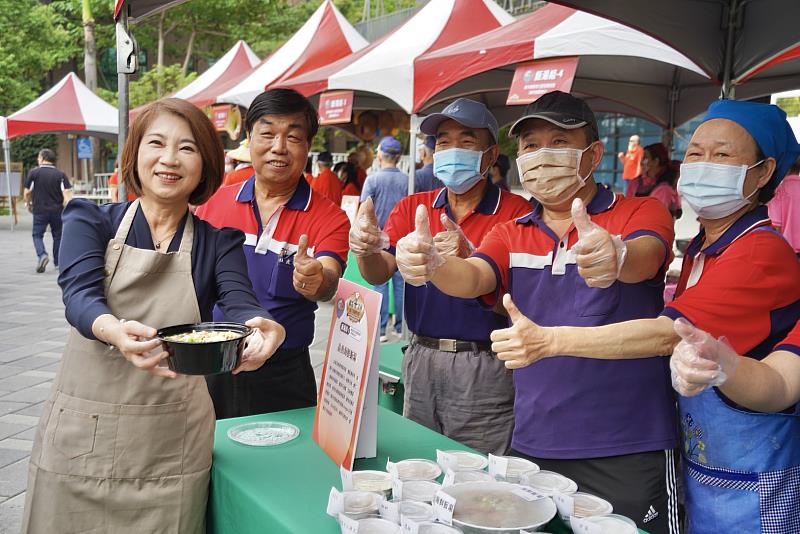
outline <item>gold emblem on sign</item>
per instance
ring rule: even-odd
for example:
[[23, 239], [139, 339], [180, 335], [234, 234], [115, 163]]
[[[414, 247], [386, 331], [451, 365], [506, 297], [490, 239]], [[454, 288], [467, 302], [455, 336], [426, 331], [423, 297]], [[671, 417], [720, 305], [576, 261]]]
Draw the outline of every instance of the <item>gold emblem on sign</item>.
[[359, 323], [365, 314], [365, 305], [364, 300], [360, 293], [356, 292], [347, 299], [346, 306], [347, 315], [349, 320], [354, 323]]

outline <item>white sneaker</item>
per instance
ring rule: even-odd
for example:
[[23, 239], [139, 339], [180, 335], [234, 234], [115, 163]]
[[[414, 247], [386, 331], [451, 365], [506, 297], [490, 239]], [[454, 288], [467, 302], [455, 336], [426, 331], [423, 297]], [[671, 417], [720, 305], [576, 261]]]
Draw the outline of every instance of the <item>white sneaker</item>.
[[389, 340], [387, 335], [384, 334], [380, 336], [380, 341], [381, 343], [385, 343]]

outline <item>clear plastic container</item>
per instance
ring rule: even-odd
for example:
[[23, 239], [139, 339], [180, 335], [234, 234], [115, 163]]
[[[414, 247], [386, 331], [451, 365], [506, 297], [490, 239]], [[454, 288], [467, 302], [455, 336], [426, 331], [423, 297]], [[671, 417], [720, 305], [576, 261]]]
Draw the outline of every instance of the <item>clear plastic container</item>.
[[399, 479], [404, 481], [411, 480], [435, 480], [441, 475], [442, 471], [439, 465], [434, 461], [423, 459], [409, 459], [400, 461], [395, 464]]
[[435, 517], [433, 507], [428, 503], [410, 500], [403, 500], [397, 503], [401, 519], [404, 517], [418, 523], [434, 521]]
[[472, 482], [479, 481], [494, 481], [494, 479], [488, 472], [480, 470], [466, 470], [462, 471], [456, 471], [454, 474], [454, 483]]
[[446, 451], [442, 451], [457, 458], [458, 462], [458, 471], [469, 470], [484, 470], [488, 465], [488, 459], [484, 456], [479, 454], [466, 451], [456, 450], [450, 450]]
[[581, 520], [600, 526], [602, 534], [638, 534], [638, 528], [635, 522], [629, 518], [618, 514], [609, 514], [607, 515], [593, 516], [584, 518]]
[[435, 493], [443, 487], [435, 482], [427, 480], [410, 480], [403, 483], [402, 494], [403, 500], [418, 501], [428, 503], [432, 502]]
[[[581, 492], [577, 492], [569, 496], [574, 499], [574, 511], [573, 515], [580, 518], [602, 515], [607, 515], [613, 513], [613, 506], [606, 500], [591, 494]], [[562, 519], [567, 521], [569, 516], [561, 514]]]
[[377, 517], [370, 517], [358, 520], [358, 534], [401, 534], [401, 527], [393, 522]]
[[531, 471], [525, 472], [520, 475], [520, 483], [531, 487], [540, 493], [547, 496], [551, 496], [556, 492], [567, 495], [574, 494], [577, 490], [577, 484], [572, 480], [556, 472], [543, 470]]
[[239, 443], [252, 446], [272, 446], [286, 443], [298, 437], [300, 433], [299, 427], [288, 423], [269, 421], [258, 421], [234, 426], [229, 429], [227, 434], [230, 439]]
[[538, 472], [540, 469], [538, 465], [531, 461], [522, 458], [511, 456], [504, 456], [508, 461], [506, 475], [503, 481], [516, 484], [520, 483], [520, 477], [522, 473]]
[[343, 504], [343, 513], [347, 516], [354, 519], [360, 519], [372, 515], [378, 514], [380, 504], [382, 496], [377, 493], [361, 491], [347, 491], [342, 492]]
[[372, 470], [365, 470], [361, 471], [352, 471], [353, 490], [374, 492], [383, 494], [385, 498], [391, 498], [392, 488], [392, 482], [391, 475], [387, 472]]
[[462, 530], [454, 526], [446, 525], [442, 523], [428, 522], [418, 523], [418, 534], [463, 534]]

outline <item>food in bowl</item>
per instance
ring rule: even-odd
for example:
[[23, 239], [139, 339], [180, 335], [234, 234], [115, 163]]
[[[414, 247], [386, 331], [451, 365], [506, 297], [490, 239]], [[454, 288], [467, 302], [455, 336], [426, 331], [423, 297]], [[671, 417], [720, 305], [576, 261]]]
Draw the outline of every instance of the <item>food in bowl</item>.
[[164, 340], [175, 342], [196, 344], [197, 343], [210, 343], [222, 341], [227, 341], [243, 337], [242, 332], [220, 330], [222, 331], [192, 330], [192, 331], [164, 337]]
[[453, 523], [467, 533], [499, 532], [507, 532], [516, 534], [520, 529], [536, 529], [550, 521], [556, 515], [556, 507], [552, 500], [546, 497], [531, 501], [514, 491], [522, 489], [519, 485], [503, 482], [466, 482], [441, 489], [457, 499], [453, 514]]

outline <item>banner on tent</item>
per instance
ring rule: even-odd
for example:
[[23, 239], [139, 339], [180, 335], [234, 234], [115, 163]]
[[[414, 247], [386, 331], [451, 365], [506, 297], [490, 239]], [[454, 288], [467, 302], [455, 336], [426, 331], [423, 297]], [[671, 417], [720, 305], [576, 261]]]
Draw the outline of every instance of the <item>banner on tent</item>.
[[345, 123], [349, 123], [352, 117], [353, 91], [337, 91], [320, 94], [318, 113], [319, 113], [319, 125], [328, 125]]
[[232, 140], [237, 140], [241, 132], [241, 113], [238, 106], [227, 104], [221, 104], [207, 108], [206, 112], [215, 128], [219, 132], [227, 132], [229, 136]]
[[506, 103], [508, 105], [523, 105], [533, 102], [546, 93], [558, 90], [565, 92], [570, 92], [578, 62], [578, 57], [566, 57], [532, 61], [518, 64], [516, 68]]

